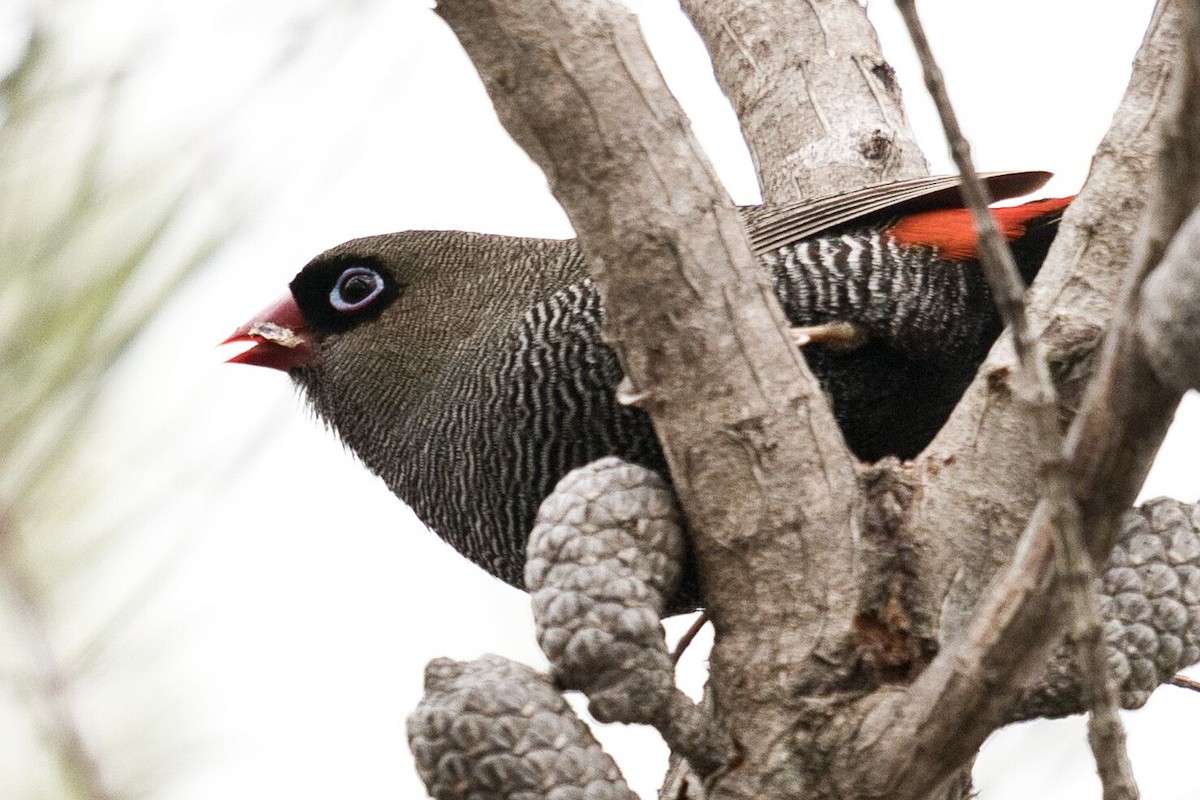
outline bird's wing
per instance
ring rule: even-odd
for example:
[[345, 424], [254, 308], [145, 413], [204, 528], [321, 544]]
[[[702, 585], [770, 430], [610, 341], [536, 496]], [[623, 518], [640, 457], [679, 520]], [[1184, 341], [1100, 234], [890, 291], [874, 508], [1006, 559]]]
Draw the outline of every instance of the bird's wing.
[[[961, 178], [957, 175], [918, 178], [870, 186], [820, 198], [777, 205], [742, 208], [743, 217], [756, 256], [768, 253], [782, 246], [879, 212], [886, 211], [898, 215], [949, 207], [961, 207], [963, 202], [958, 190]], [[995, 172], [981, 174], [994, 200], [1018, 197], [1033, 191], [1045, 184], [1051, 178], [1051, 173], [1039, 171]]]

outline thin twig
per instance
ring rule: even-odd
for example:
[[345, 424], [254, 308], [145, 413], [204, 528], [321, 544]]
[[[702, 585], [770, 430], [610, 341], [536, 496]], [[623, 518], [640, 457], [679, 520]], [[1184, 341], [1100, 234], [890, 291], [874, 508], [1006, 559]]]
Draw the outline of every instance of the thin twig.
[[[982, 594], [972, 616], [907, 690], [875, 704], [864, 726], [878, 733], [866, 747], [841, 763], [844, 774], [877, 781], [876, 795], [905, 800], [928, 796], [945, 778], [948, 765], [965, 765], [990, 733], [1007, 722], [1013, 705], [1044, 670], [1060, 641], [1070, 613], [1064, 593], [1047, 591], [1058, 575], [1055, 511], [1044, 497], [1037, 505], [1009, 563]], [[1087, 552], [1096, 563], [1108, 558], [1122, 518], [1132, 503], [1182, 395], [1162, 384], [1149, 369], [1131, 328], [1137, 306], [1118, 302], [1114, 308], [1103, 353], [1064, 443], [1073, 494], [1079, 505]], [[1103, 263], [1110, 246], [1126, 236], [1140, 192], [1116, 181], [1144, 180], [1159, 143], [1158, 131], [1162, 118], [1177, 112], [1157, 92], [1158, 74], [1178, 56], [1176, 2], [1159, 0], [1166, 13], [1156, 16], [1138, 53], [1131, 81], [1097, 156], [1084, 194], [1090, 211], [1093, 203], [1109, 206], [1098, 194], [1117, 192], [1110, 215], [1083, 228], [1068, 219], [1064, 227], [1077, 246], [1085, 236], [1086, 252], [1055, 255], [1078, 270]], [[1028, 448], [1027, 432], [1019, 437], [1004, 435], [1000, 439]], [[1007, 411], [988, 425], [1009, 425]], [[1112, 304], [1110, 289], [1093, 295]]]
[[1179, 674], [1177, 674], [1170, 679], [1167, 683], [1174, 686], [1200, 692], [1200, 681], [1195, 680]]
[[960, 127], [939, 69], [915, 8], [915, 0], [896, 0], [921, 62], [927, 86], [940, 115], [952, 155], [963, 179], [961, 191], [974, 219], [979, 241], [980, 261], [1000, 315], [1011, 336], [1018, 364], [1014, 389], [1031, 416], [1037, 430], [1044, 481], [1043, 499], [1048, 503], [1056, 534], [1056, 557], [1060, 590], [1067, 594], [1074, 612], [1071, 634], [1079, 669], [1082, 693], [1089, 708], [1089, 738], [1103, 786], [1104, 800], [1134, 799], [1139, 795], [1127, 754], [1124, 731], [1118, 713], [1119, 700], [1115, 685], [1107, 670], [1098, 604], [1092, 590], [1096, 572], [1083, 541], [1079, 509], [1064, 465], [1062, 432], [1059, 426], [1057, 396], [1044, 359], [1040, 355], [1025, 312], [1025, 287], [1011, 252], [987, 206], [992, 202], [974, 167], [970, 146]]
[[672, 655], [672, 663], [677, 664], [683, 654], [700, 631], [709, 620], [708, 611], [702, 611], [684, 634], [680, 638]]
[[34, 658], [37, 674], [35, 685], [48, 713], [47, 732], [57, 751], [67, 776], [84, 799], [91, 800], [117, 800], [118, 795], [108, 787], [97, 759], [87, 744], [70, 696], [70, 680], [59, 664], [49, 637], [48, 627], [33, 580], [20, 561], [15, 523], [5, 509], [0, 509], [0, 578], [8, 584], [18, 616], [22, 623]]

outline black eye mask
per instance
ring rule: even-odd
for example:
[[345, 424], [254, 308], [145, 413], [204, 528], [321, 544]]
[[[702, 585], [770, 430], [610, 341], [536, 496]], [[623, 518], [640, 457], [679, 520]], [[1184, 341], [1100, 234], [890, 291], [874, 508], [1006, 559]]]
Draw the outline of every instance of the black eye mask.
[[289, 287], [309, 326], [316, 333], [328, 333], [341, 332], [376, 318], [400, 295], [402, 287], [375, 258], [350, 255], [340, 255], [311, 263], [294, 278]]

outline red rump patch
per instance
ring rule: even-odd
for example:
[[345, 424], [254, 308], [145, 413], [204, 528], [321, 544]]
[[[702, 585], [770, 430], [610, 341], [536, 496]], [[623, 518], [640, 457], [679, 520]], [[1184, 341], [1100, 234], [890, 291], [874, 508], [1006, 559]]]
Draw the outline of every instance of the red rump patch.
[[[978, 258], [978, 239], [970, 211], [964, 208], [935, 210], [902, 217], [886, 231], [899, 244], [937, 248], [941, 257], [950, 260], [965, 260]], [[1044, 199], [1015, 206], [990, 209], [999, 228], [1008, 241], [1015, 241], [1024, 236], [1029, 223], [1047, 215], [1060, 212], [1072, 202], [1073, 197]]]

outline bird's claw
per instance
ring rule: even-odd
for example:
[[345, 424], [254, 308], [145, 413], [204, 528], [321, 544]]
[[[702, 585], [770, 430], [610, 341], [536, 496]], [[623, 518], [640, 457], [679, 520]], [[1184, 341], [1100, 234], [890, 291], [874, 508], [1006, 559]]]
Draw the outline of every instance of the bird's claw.
[[789, 330], [793, 343], [801, 348], [811, 344], [822, 344], [836, 350], [845, 351], [855, 350], [864, 345], [870, 340], [870, 333], [865, 327], [849, 321], [837, 321], [818, 325], [806, 326], [792, 326]]

